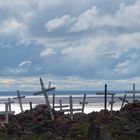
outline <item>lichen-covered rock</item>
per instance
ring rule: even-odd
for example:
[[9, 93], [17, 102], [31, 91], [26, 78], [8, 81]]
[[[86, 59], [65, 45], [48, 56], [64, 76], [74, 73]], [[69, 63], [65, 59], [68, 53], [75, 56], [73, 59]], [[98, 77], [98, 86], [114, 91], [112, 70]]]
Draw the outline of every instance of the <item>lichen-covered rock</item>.
[[88, 135], [88, 140], [111, 140], [111, 137], [108, 132], [106, 132], [104, 128], [100, 125], [98, 124], [100, 123], [94, 122], [90, 125]]

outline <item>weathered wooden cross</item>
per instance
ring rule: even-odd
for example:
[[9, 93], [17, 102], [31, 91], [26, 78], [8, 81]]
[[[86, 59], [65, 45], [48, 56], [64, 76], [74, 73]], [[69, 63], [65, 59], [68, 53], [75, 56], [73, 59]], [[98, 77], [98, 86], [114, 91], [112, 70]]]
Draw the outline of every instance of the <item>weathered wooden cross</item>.
[[12, 99], [10, 98], [9, 97], [7, 102], [6, 102], [8, 105], [9, 111], [11, 111], [11, 104], [15, 102], [10, 100]]
[[83, 102], [78, 103], [82, 105], [82, 113], [84, 113], [85, 104], [88, 104], [88, 102], [86, 102], [86, 94], [84, 94], [83, 101]]
[[60, 111], [62, 111], [62, 108], [68, 107], [68, 105], [62, 105], [62, 100], [60, 99], [59, 101], [59, 105], [55, 105], [55, 93], [53, 93], [53, 100], [51, 101], [53, 101], [52, 105], [53, 109], [58, 108], [60, 108]]
[[9, 103], [6, 102], [5, 105], [5, 111], [1, 111], [0, 114], [1, 115], [5, 115], [5, 123], [8, 124], [9, 120], [9, 115], [11, 115], [15, 113], [14, 111], [9, 111], [8, 107], [9, 109]]
[[133, 90], [127, 91], [124, 92], [127, 93], [132, 93], [133, 95], [133, 103], [136, 99], [135, 93], [136, 95], [136, 93], [140, 93], [140, 90], [135, 90], [135, 83], [133, 83]]
[[114, 94], [112, 94], [111, 101], [109, 103], [111, 106], [111, 114], [112, 116], [113, 108], [113, 104], [115, 103], [114, 98]]
[[44, 94], [44, 95], [46, 102], [48, 108], [50, 113], [51, 119], [54, 120], [54, 117], [53, 112], [50, 105], [47, 92], [54, 90], [55, 90], [55, 87], [50, 87], [47, 89], [45, 88], [42, 78], [40, 78], [40, 82], [42, 90], [43, 91], [40, 91], [36, 93], [33, 94], [35, 95]]
[[18, 99], [21, 111], [22, 114], [23, 112], [22, 100], [21, 99], [25, 98], [25, 96], [21, 96], [18, 90], [17, 91], [17, 97], [12, 98], [14, 99]]
[[107, 84], [105, 84], [105, 89], [104, 93], [96, 93], [96, 95], [104, 95], [104, 111], [106, 115], [107, 109], [107, 95], [115, 95], [115, 93], [108, 93], [107, 90]]
[[65, 109], [61, 111], [64, 112], [70, 112], [70, 118], [73, 119], [73, 112], [76, 111], [82, 111], [82, 109], [81, 108], [73, 109], [73, 100], [71, 95], [70, 94], [69, 103], [70, 108], [69, 109]]
[[123, 108], [125, 101], [128, 105], [129, 101], [127, 100], [126, 99], [126, 93], [123, 98], [121, 97], [118, 99], [122, 100], [121, 110]]

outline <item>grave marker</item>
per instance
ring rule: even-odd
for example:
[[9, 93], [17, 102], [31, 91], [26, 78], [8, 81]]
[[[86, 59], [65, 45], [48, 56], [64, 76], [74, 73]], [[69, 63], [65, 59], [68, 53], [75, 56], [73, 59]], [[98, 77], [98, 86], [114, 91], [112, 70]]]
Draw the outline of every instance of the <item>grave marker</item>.
[[36, 93], [33, 94], [35, 95], [44, 94], [45, 100], [49, 110], [50, 114], [52, 120], [54, 120], [54, 116], [50, 105], [47, 92], [51, 91], [55, 89], [55, 87], [51, 87], [50, 89], [50, 86], [47, 90], [45, 87], [42, 79], [40, 77], [40, 82], [42, 91], [40, 91]]
[[62, 108], [67, 107], [69, 106], [67, 105], [62, 105], [62, 100], [59, 100], [59, 105], [57, 106], [55, 106], [55, 93], [53, 93], [53, 104], [52, 102], [53, 109], [58, 108], [60, 108], [60, 111], [62, 111]]
[[133, 90], [127, 91], [124, 92], [127, 93], [132, 93], [133, 95], [133, 103], [136, 99], [136, 93], [140, 93], [140, 90], [136, 90], [135, 87], [135, 83], [133, 83]]
[[22, 100], [21, 99], [25, 98], [25, 96], [21, 96], [18, 90], [17, 91], [17, 97], [12, 98], [14, 99], [18, 99], [21, 111], [22, 114], [23, 112]]
[[70, 118], [73, 119], [73, 112], [76, 111], [82, 111], [82, 109], [81, 108], [73, 109], [73, 100], [71, 94], [69, 100], [70, 109], [65, 109], [61, 111], [64, 112], [70, 112]]
[[128, 105], [129, 101], [127, 100], [126, 99], [126, 95], [125, 93], [124, 98], [119, 97], [121, 98], [118, 99], [122, 100], [121, 110], [123, 108], [125, 101]]
[[6, 102], [8, 105], [9, 111], [11, 111], [11, 104], [15, 102], [10, 100], [12, 99], [10, 98], [9, 97], [7, 102]]
[[111, 106], [111, 114], [112, 116], [113, 108], [113, 104], [115, 103], [114, 98], [114, 94], [112, 94], [111, 101], [109, 103]]
[[84, 94], [83, 101], [83, 102], [78, 103], [82, 105], [82, 113], [84, 113], [85, 104], [88, 104], [88, 102], [86, 102], [86, 94]]
[[108, 93], [107, 90], [107, 84], [105, 84], [105, 89], [104, 93], [96, 93], [96, 95], [104, 95], [104, 109], [106, 115], [107, 109], [107, 95], [115, 95], [115, 93]]
[[8, 110], [9, 106], [8, 103], [5, 103], [5, 111], [0, 111], [0, 115], [5, 115], [5, 123], [8, 124], [9, 120], [9, 115], [16, 113], [14, 111], [10, 111]]

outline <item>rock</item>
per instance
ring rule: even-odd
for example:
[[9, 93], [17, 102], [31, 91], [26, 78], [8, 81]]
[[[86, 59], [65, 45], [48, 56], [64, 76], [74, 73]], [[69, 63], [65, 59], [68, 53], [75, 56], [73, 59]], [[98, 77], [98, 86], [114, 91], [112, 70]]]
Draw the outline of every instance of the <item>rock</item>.
[[88, 140], [111, 140], [111, 136], [107, 133], [101, 125], [98, 124], [100, 123], [95, 122], [91, 124], [89, 128], [88, 135]]
[[88, 120], [87, 115], [84, 113], [75, 113], [73, 116], [74, 120], [77, 122], [83, 122], [84, 120], [84, 122]]

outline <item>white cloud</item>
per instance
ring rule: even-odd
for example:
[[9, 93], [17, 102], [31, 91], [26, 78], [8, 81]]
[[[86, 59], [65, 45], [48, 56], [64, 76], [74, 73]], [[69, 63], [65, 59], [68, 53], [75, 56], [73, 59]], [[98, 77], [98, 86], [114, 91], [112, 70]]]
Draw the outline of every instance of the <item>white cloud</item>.
[[107, 30], [110, 28], [111, 28], [109, 31], [112, 29], [123, 28], [129, 30], [137, 28], [140, 29], [140, 20], [138, 20], [140, 16], [140, 2], [137, 1], [137, 2], [132, 5], [127, 5], [121, 4], [120, 7], [116, 13], [112, 15], [112, 14], [101, 13], [101, 9], [100, 9], [95, 6], [87, 10], [81, 14], [80, 14], [76, 17], [72, 17], [68, 15], [64, 15], [64, 16], [53, 19], [46, 23], [46, 28], [47, 26], [48, 31], [53, 31], [51, 30], [57, 29], [61, 27], [66, 27], [67, 25], [67, 30], [71, 32], [75, 32], [84, 31], [92, 29], [96, 29], [99, 28], [99, 30]]
[[22, 67], [29, 66], [33, 63], [29, 60], [25, 60], [27, 61], [22, 61], [19, 65], [19, 67]]
[[49, 57], [57, 53], [51, 48], [48, 48], [46, 49], [42, 52], [41, 52], [40, 56], [43, 57]]
[[24, 24], [20, 22], [15, 19], [9, 19], [11, 20], [6, 20], [1, 23], [0, 25], [1, 27], [0, 28], [0, 32], [13, 32], [21, 30], [24, 28]]
[[9, 75], [18, 75], [23, 74], [29, 71], [28, 70], [27, 68], [20, 68], [22, 67], [18, 68], [10, 67], [6, 67], [4, 71], [4, 74]]
[[49, 32], [53, 31], [54, 30], [68, 25], [69, 21], [71, 18], [69, 15], [66, 15], [62, 16], [62, 17], [51, 20], [45, 24], [45, 26]]
[[124, 75], [131, 74], [135, 73], [138, 69], [139, 66], [136, 64], [135, 63], [133, 60], [125, 60], [125, 61], [118, 63], [114, 70], [114, 71], [120, 75]]

